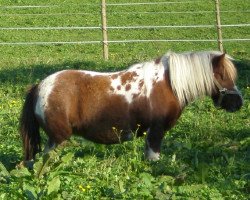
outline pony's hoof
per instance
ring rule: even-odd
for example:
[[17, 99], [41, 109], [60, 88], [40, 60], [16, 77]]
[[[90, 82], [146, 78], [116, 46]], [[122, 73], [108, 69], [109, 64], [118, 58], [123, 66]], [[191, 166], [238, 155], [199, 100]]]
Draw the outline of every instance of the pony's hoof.
[[146, 159], [150, 161], [158, 161], [160, 158], [160, 153], [159, 152], [155, 152], [150, 148], [146, 150], [145, 155]]

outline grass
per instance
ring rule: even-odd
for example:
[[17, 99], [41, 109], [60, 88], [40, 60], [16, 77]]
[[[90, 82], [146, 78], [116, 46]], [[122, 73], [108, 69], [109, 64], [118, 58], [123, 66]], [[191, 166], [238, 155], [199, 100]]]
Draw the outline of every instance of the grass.
[[[6, 46], [0, 45], [0, 163], [0, 199], [247, 199], [250, 191], [249, 171], [250, 131], [250, 89], [249, 76], [250, 72], [249, 53], [249, 42], [225, 42], [224, 46], [228, 53], [234, 57], [239, 73], [238, 85], [242, 92], [245, 101], [242, 109], [235, 113], [228, 113], [216, 109], [209, 98], [199, 100], [187, 107], [175, 127], [167, 133], [162, 145], [161, 161], [156, 162], [149, 162], [143, 159], [144, 139], [138, 139], [118, 145], [107, 146], [95, 144], [75, 137], [47, 155], [38, 155], [33, 171], [25, 168], [17, 169], [16, 165], [22, 160], [22, 148], [18, 130], [18, 120], [24, 99], [27, 86], [38, 82], [48, 75], [58, 70], [71, 68], [104, 71], [112, 71], [125, 68], [131, 63], [153, 59], [163, 54], [169, 49], [179, 52], [184, 51], [217, 49], [217, 44], [213, 42], [199, 43], [189, 42], [163, 43], [153, 42], [147, 43], [109, 44], [109, 61], [102, 61], [102, 48], [99, 44], [89, 45], [76, 45]], [[84, 4], [79, 0], [65, 1], [61, 4], [56, 0], [39, 2], [32, 0], [27, 1], [17, 0], [15, 1], [1, 1], [0, 6], [15, 5], [60, 5], [49, 8], [19, 9], [8, 9], [1, 7], [0, 22], [0, 27], [43, 26], [100, 26], [99, 6], [78, 6]], [[131, 12], [154, 12], [214, 10], [213, 0], [205, 3], [197, 2], [193, 4], [173, 4], [157, 6], [140, 6], [108, 7], [108, 25], [112, 26], [213, 24], [215, 19], [214, 13], [169, 14], [165, 13], [159, 14], [127, 13]], [[109, 30], [109, 40], [138, 39], [213, 39], [217, 37], [214, 28], [200, 29], [164, 29], [134, 30]], [[0, 30], [0, 42], [35, 41], [70, 41], [101, 40], [101, 33], [97, 31], [13, 31]], [[222, 24], [234, 24], [249, 23], [249, 11], [249, 6], [246, 1], [237, 1], [221, 0], [221, 10], [235, 10], [240, 12], [234, 13], [221, 13]], [[250, 28], [246, 27], [237, 28], [223, 28], [223, 38], [248, 38]], [[64, 12], [71, 13], [89, 13], [87, 14], [54, 16], [49, 14]], [[19, 15], [40, 13], [45, 15]], [[100, 4], [96, 1], [87, 1], [92, 4]], [[148, 2], [145, 0], [137, 0], [137, 2]], [[43, 133], [43, 141], [47, 139]]]

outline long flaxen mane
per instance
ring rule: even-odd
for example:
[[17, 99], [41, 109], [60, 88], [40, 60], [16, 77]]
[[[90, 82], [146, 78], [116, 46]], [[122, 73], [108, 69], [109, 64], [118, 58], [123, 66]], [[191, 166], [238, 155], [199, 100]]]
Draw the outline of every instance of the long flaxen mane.
[[[214, 82], [213, 68], [212, 63], [212, 59], [216, 56], [222, 55], [222, 52], [207, 51], [209, 52], [190, 52], [179, 54], [171, 52], [167, 53], [166, 58], [168, 61], [168, 65], [171, 85], [174, 92], [179, 101], [181, 106], [184, 107], [187, 103], [191, 102], [198, 97], [201, 97], [207, 95], [211, 95], [214, 88], [215, 87]], [[227, 75], [231, 80], [235, 81], [237, 75], [236, 70], [231, 60], [232, 58], [226, 55], [223, 63], [224, 69], [224, 75]]]

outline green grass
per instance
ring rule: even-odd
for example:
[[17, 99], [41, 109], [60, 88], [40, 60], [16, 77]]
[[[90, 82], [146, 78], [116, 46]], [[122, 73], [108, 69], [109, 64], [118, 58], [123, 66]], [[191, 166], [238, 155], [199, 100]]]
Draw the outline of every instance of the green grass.
[[[18, 120], [24, 99], [27, 86], [38, 82], [53, 72], [63, 69], [84, 69], [102, 71], [111, 71], [123, 69], [135, 62], [140, 62], [158, 57], [170, 49], [177, 52], [196, 50], [206, 50], [217, 49], [217, 44], [213, 42], [175, 42], [163, 43], [153, 42], [147, 43], [109, 44], [109, 61], [103, 61], [101, 44], [82, 45], [0, 46], [0, 199], [181, 199], [247, 199], [250, 191], [250, 173], [249, 169], [250, 157], [250, 85], [249, 81], [250, 71], [250, 42], [224, 42], [224, 49], [235, 58], [239, 73], [238, 85], [244, 97], [244, 107], [236, 113], [228, 113], [216, 109], [209, 98], [196, 101], [187, 107], [175, 127], [166, 134], [162, 146], [161, 160], [157, 162], [149, 162], [144, 159], [144, 138], [137, 139], [118, 145], [107, 146], [94, 144], [76, 136], [47, 155], [38, 155], [35, 163], [34, 170], [16, 169], [16, 165], [22, 160], [22, 146], [18, 130]], [[65, 1], [61, 3], [57, 0], [40, 2], [32, 0], [16, 0], [14, 1], [0, 1], [0, 6], [12, 5], [61, 5], [49, 8], [8, 9], [0, 7], [0, 27], [77, 26], [100, 26], [101, 22], [99, 6], [84, 6], [81, 0]], [[180, 25], [213, 24], [215, 19], [215, 13], [169, 14], [134, 14], [126, 12], [154, 12], [214, 10], [213, 0], [192, 4], [174, 4], [155, 6], [145, 6], [108, 7], [108, 26], [156, 25]], [[0, 42], [47, 41], [69, 41], [102, 40], [101, 31], [78, 30], [42, 31], [12, 31], [0, 30]], [[196, 29], [160, 29], [138, 30], [109, 30], [109, 40], [138, 39], [216, 39], [216, 31], [212, 28]], [[250, 13], [241, 11], [249, 11], [250, 5], [245, 1], [221, 0], [221, 10], [238, 10], [238, 13], [221, 13], [222, 24], [234, 24], [249, 23]], [[233, 28], [225, 28], [223, 30], [223, 38], [249, 38], [249, 27]], [[53, 16], [45, 14], [64, 13], [89, 13], [80, 15], [65, 15]], [[39, 13], [44, 15], [37, 16], [16, 14], [31, 14]], [[94, 4], [100, 1], [84, 1]], [[138, 0], [135, 2], [151, 2], [146, 0]], [[43, 133], [43, 142], [47, 139]], [[125, 0], [118, 2], [129, 2]]]

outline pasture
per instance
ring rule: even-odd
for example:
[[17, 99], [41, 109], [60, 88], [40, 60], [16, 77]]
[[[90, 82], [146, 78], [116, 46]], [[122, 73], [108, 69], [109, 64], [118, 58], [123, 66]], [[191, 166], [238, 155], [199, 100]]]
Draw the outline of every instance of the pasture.
[[[53, 72], [64, 69], [84, 69], [100, 71], [113, 71], [123, 69], [134, 63], [154, 59], [170, 50], [178, 52], [186, 51], [217, 50], [217, 42], [191, 42], [159, 42], [111, 43], [109, 47], [109, 61], [104, 61], [102, 57], [102, 44], [14, 45], [0, 45], [0, 199], [186, 199], [247, 199], [250, 192], [250, 82], [250, 41], [228, 41], [223, 43], [227, 53], [233, 57], [239, 73], [238, 86], [242, 93], [244, 100], [244, 105], [241, 110], [234, 113], [227, 113], [216, 109], [209, 98], [198, 100], [187, 107], [175, 127], [165, 135], [162, 146], [161, 160], [154, 162], [144, 161], [144, 139], [140, 138], [117, 145], [98, 145], [77, 137], [73, 137], [68, 141], [46, 155], [38, 155], [33, 170], [15, 167], [22, 159], [22, 145], [18, 130], [18, 122], [27, 87], [38, 82]], [[39, 2], [32, 0], [23, 1], [19, 0], [12, 1], [6, 0], [0, 1], [0, 43], [14, 42], [91, 41], [102, 40], [101, 30], [27, 30], [1, 29], [3, 27], [45, 27], [88, 26], [93, 27], [101, 25], [100, 2], [96, 0], [92, 1], [67, 0], [62, 3], [57, 0]], [[165, 25], [192, 25], [196, 24], [207, 25], [215, 24], [214, 1], [196, 1], [191, 2], [186, 0], [181, 3], [174, 3], [154, 5], [144, 5], [108, 6], [108, 26]], [[148, 28], [150, 29], [111, 29], [108, 34], [110, 40], [155, 39], [215, 39], [217, 36], [215, 28], [178, 28], [167, 29]], [[221, 0], [221, 24], [249, 24], [250, 14], [250, 6], [247, 1], [239, 0]], [[240, 38], [250, 38], [250, 29], [247, 25], [240, 27], [223, 27], [223, 38], [227, 39]], [[23, 8], [10, 6], [23, 6], [25, 5], [37, 5], [46, 7]], [[152, 2], [148, 0], [136, 0], [135, 2]], [[115, 0], [111, 0], [106, 3], [115, 3]], [[130, 1], [122, 0], [118, 2], [125, 3]], [[47, 140], [43, 135], [43, 144]]]

